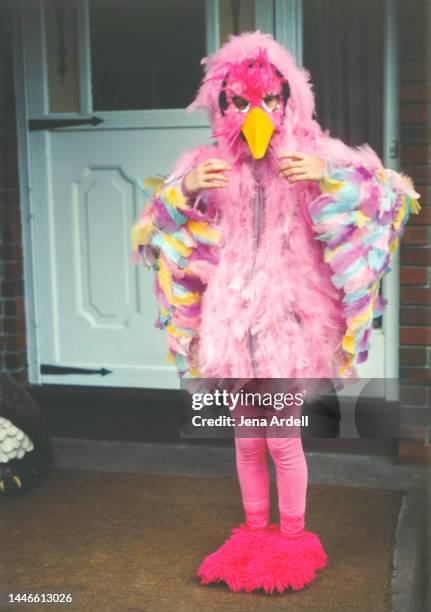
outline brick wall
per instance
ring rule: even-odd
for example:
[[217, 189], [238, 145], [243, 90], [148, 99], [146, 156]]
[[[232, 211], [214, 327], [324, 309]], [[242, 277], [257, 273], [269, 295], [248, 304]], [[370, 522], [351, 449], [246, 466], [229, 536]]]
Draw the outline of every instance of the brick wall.
[[15, 106], [13, 82], [12, 51], [9, 12], [5, 6], [0, 6], [0, 90], [2, 94], [0, 98], [0, 371], [8, 371], [19, 381], [23, 382], [27, 380], [23, 273], [21, 238], [21, 221], [19, 199], [19, 190], [17, 166], [17, 145], [15, 123]]
[[[431, 12], [427, 2], [402, 3], [400, 10], [400, 67], [401, 163], [403, 172], [411, 176], [419, 193], [422, 209], [419, 215], [411, 217], [404, 237], [401, 251], [400, 290], [401, 295], [400, 310], [400, 375], [402, 379], [402, 395], [407, 404], [403, 417], [405, 435], [418, 441], [428, 441], [431, 422], [431, 413], [429, 409], [431, 398], [431, 231], [431, 85], [430, 77], [431, 69], [429, 37]], [[414, 386], [408, 385], [407, 381], [415, 382]]]

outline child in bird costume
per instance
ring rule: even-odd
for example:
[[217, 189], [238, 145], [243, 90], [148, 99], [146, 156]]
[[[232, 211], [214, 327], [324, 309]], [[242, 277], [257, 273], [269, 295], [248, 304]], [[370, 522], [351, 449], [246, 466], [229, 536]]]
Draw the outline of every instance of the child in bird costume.
[[[190, 109], [203, 108], [208, 112], [215, 142], [183, 153], [167, 180], [154, 186], [153, 198], [132, 230], [133, 264], [142, 261], [155, 270], [155, 290], [159, 307], [158, 326], [167, 330], [170, 356], [181, 375], [211, 378], [327, 379], [356, 377], [356, 365], [367, 360], [373, 319], [381, 315], [385, 304], [378, 290], [410, 213], [418, 213], [417, 194], [408, 178], [383, 167], [378, 157], [367, 145], [354, 149], [329, 136], [314, 119], [314, 99], [307, 71], [298, 67], [292, 56], [270, 36], [256, 31], [232, 37], [220, 50], [202, 61], [206, 75]], [[328, 560], [318, 536], [304, 529], [307, 481], [307, 468], [300, 436], [268, 436], [244, 437], [235, 435], [236, 460], [246, 522], [233, 530], [229, 539], [219, 549], [205, 558], [198, 572], [203, 584], [224, 581], [234, 591], [299, 589], [311, 581]], [[269, 479], [266, 455], [268, 450], [275, 464], [280, 518], [279, 525], [269, 524]]]

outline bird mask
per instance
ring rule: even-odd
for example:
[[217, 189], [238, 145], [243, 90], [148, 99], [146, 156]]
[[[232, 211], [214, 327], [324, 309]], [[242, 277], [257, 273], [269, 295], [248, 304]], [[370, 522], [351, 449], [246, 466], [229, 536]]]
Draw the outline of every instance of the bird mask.
[[232, 37], [222, 48], [213, 55], [202, 60], [205, 67], [205, 76], [196, 98], [188, 109], [205, 108], [209, 114], [212, 126], [213, 134], [219, 144], [233, 157], [262, 159], [273, 149], [277, 147], [287, 134], [291, 135], [293, 144], [297, 142], [299, 133], [305, 134], [307, 124], [311, 127], [313, 123], [314, 100], [308, 80], [309, 76], [307, 72], [298, 68], [292, 56], [269, 35], [258, 32], [254, 32]]

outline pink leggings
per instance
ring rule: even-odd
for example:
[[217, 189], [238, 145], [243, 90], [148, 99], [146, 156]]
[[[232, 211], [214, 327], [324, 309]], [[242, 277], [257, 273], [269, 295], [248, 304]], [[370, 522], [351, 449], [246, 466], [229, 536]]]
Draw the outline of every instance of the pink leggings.
[[268, 522], [270, 481], [266, 453], [267, 447], [272, 457], [275, 465], [281, 530], [287, 532], [295, 533], [303, 529], [306, 500], [306, 495], [308, 475], [307, 466], [300, 437], [289, 437], [283, 438], [275, 437], [250, 438], [235, 436], [237, 469], [247, 523], [252, 527], [264, 527]]

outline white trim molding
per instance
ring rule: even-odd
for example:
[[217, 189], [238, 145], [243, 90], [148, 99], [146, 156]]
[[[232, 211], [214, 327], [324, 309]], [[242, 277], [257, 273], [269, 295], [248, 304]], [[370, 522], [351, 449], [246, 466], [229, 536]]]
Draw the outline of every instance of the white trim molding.
[[[395, 0], [385, 0], [384, 7], [384, 59], [383, 82], [384, 91], [383, 126], [383, 160], [385, 167], [391, 168], [395, 170], [399, 170], [399, 157], [397, 144], [399, 140], [398, 63], [398, 40], [397, 36], [398, 26], [397, 9]], [[383, 319], [383, 329], [385, 336], [385, 379], [399, 379], [399, 315], [400, 293], [399, 279], [400, 259], [398, 250], [392, 260], [391, 271], [385, 278], [383, 284], [383, 295], [389, 301]], [[393, 380], [387, 386], [386, 399], [395, 401], [399, 399], [398, 387]]]
[[275, 0], [275, 38], [292, 53], [295, 57], [299, 66], [302, 66], [303, 58], [303, 25], [302, 0]]

